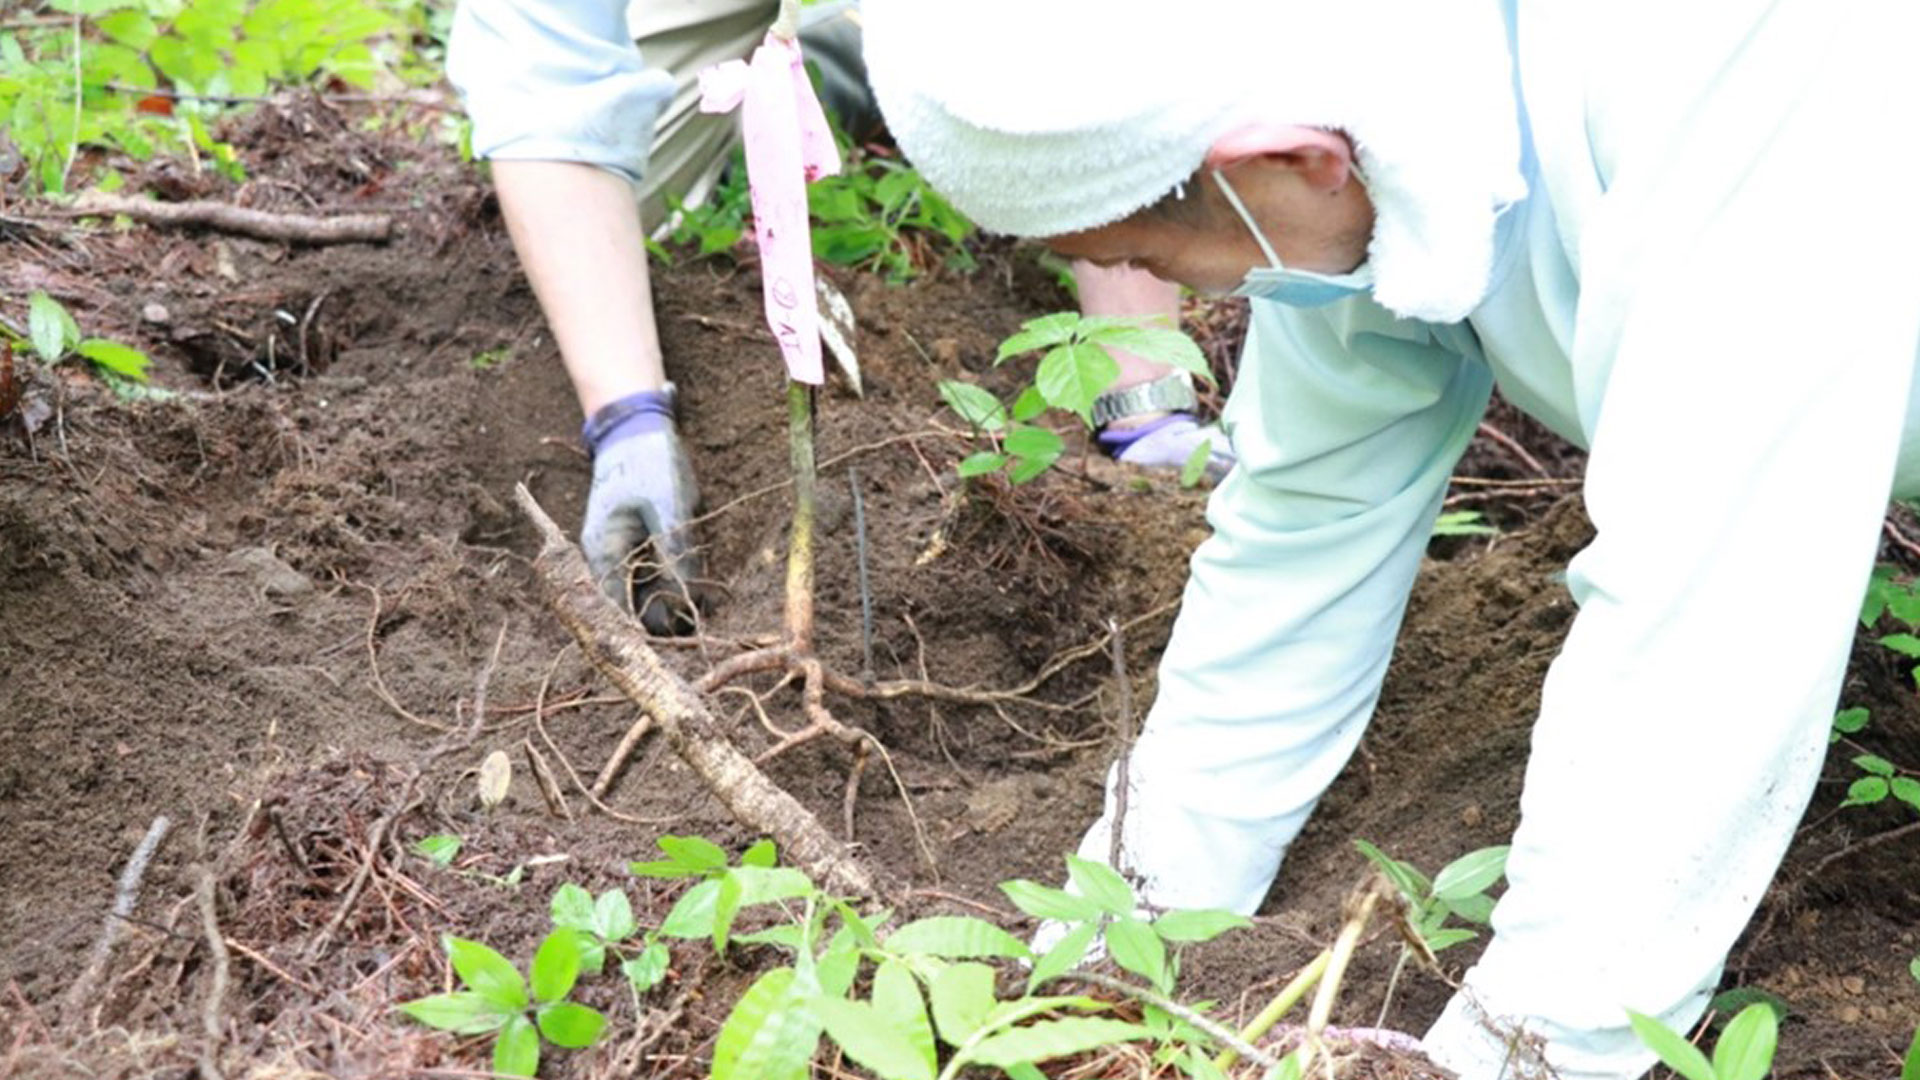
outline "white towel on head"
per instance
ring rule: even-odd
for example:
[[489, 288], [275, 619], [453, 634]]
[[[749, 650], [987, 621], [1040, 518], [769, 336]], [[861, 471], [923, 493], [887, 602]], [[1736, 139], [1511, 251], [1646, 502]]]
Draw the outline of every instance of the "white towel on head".
[[1216, 138], [1248, 120], [1327, 127], [1347, 133], [1378, 216], [1369, 250], [1377, 300], [1398, 315], [1444, 322], [1463, 318], [1488, 288], [1497, 214], [1525, 195], [1510, 53], [1497, 0], [1189, 0], [1177, 6], [1139, 0], [971, 0], [961, 5], [920, 0], [863, 0], [869, 75], [891, 130], [914, 166], [961, 210], [989, 230], [1027, 236], [1057, 235], [1112, 223], [1157, 200], [1193, 174]]

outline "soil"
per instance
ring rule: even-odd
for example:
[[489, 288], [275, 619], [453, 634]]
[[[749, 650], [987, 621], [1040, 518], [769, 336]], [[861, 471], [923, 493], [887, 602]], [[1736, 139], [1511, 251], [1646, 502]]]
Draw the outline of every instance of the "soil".
[[[23, 322], [27, 292], [45, 288], [90, 332], [146, 348], [172, 401], [126, 401], [85, 374], [17, 363], [24, 398], [0, 436], [0, 1057], [0, 1076], [453, 1076], [485, 1073], [487, 1048], [395, 1019], [393, 1004], [445, 988], [441, 934], [460, 934], [524, 958], [547, 927], [547, 900], [559, 882], [628, 889], [643, 923], [659, 920], [679, 888], [626, 873], [663, 833], [704, 835], [737, 851], [752, 839], [655, 736], [644, 741], [597, 814], [566, 773], [591, 781], [637, 715], [587, 664], [544, 604], [529, 563], [536, 537], [512, 506], [520, 482], [565, 526], [578, 522], [588, 484], [576, 406], [482, 177], [433, 143], [431, 111], [374, 125], [313, 98], [263, 108], [231, 134], [254, 173], [239, 186], [172, 168], [135, 179], [149, 189], [270, 209], [390, 211], [398, 232], [387, 246], [295, 247], [216, 235], [0, 217], [0, 311]], [[941, 408], [934, 384], [952, 377], [1007, 387], [993, 350], [1022, 320], [1069, 305], [1031, 250], [982, 241], [972, 274], [933, 269], [905, 286], [835, 270], [858, 315], [864, 397], [834, 381], [819, 395], [818, 653], [831, 670], [989, 690], [1040, 684], [1001, 704], [829, 696], [835, 716], [878, 737], [893, 765], [863, 772], [850, 818], [858, 855], [908, 884], [908, 914], [995, 912], [1018, 932], [996, 882], [1054, 878], [1097, 806], [1121, 700], [1144, 710], [1191, 550], [1204, 536], [1203, 493], [1077, 449], [1034, 485], [958, 484], [952, 467], [971, 447]], [[1365, 874], [1356, 836], [1429, 870], [1511, 833], [1539, 685], [1573, 614], [1556, 574], [1590, 534], [1576, 495], [1581, 456], [1498, 403], [1459, 474], [1528, 484], [1458, 487], [1458, 507], [1484, 510], [1498, 537], [1435, 539], [1371, 733], [1291, 854], [1255, 928], [1187, 956], [1184, 992], [1247, 1017], [1337, 932], [1342, 900]], [[1920, 948], [1920, 839], [1902, 806], [1836, 810], [1855, 768], [1837, 752], [1801, 833], [1724, 980], [1786, 1000], [1779, 1077], [1891, 1077], [1920, 1017], [1920, 986], [1906, 968]], [[658, 316], [706, 509], [700, 536], [717, 594], [702, 640], [657, 642], [665, 662], [686, 678], [781, 630], [788, 519], [786, 405], [752, 260], [682, 258], [654, 268]], [[547, 1077], [700, 1076], [730, 1002], [770, 955], [748, 949], [726, 965], [682, 944], [669, 983], [638, 1004], [603, 978], [579, 996], [610, 1014], [614, 1039], [550, 1058]], [[1335, 1020], [1421, 1031], [1479, 945], [1443, 952], [1443, 975], [1408, 969], [1385, 1001], [1398, 946], [1376, 935], [1358, 955]], [[1873, 709], [1863, 746], [1920, 767], [1920, 713], [1906, 664], [1863, 639], [1842, 701]], [[774, 757], [768, 773], [838, 833], [853, 756], [828, 738]], [[710, 700], [731, 738], [751, 755], [776, 741], [764, 726], [800, 723], [797, 694], [757, 675]], [[87, 972], [128, 857], [160, 815], [171, 821], [105, 967]], [[1189, 321], [1228, 374], [1241, 313], [1196, 307]], [[474, 773], [497, 750], [515, 766], [506, 802], [483, 809]], [[435, 832], [463, 838], [458, 860], [442, 870], [404, 849]], [[533, 752], [559, 774], [571, 819], [554, 813], [528, 770]], [[1416, 1064], [1368, 1052], [1349, 1075], [1427, 1076]], [[1113, 620], [1125, 624], [1124, 695], [1103, 640]]]

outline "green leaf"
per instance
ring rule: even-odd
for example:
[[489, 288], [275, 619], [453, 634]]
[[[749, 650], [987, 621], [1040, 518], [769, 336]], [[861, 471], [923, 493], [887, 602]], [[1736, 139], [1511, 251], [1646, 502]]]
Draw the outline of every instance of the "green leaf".
[[1889, 782], [1891, 793], [1895, 798], [1910, 805], [1916, 810], [1920, 810], [1920, 781], [1909, 777], [1896, 777]]
[[593, 907], [593, 928], [600, 937], [609, 942], [623, 941], [638, 929], [628, 897], [621, 888], [614, 888], [602, 893]]
[[123, 10], [102, 16], [95, 23], [106, 36], [117, 42], [136, 50], [145, 50], [158, 35], [158, 29], [153, 18], [147, 12], [138, 10]]
[[143, 352], [116, 342], [109, 342], [108, 338], [87, 338], [73, 347], [73, 351], [123, 379], [131, 379], [135, 382], [146, 382], [146, 367], [152, 363]]
[[1896, 769], [1889, 761], [1876, 755], [1866, 754], [1857, 756], [1853, 759], [1854, 763], [1863, 770], [1871, 774], [1882, 777], [1891, 777], [1895, 775]]
[[566, 883], [557, 888], [550, 903], [551, 919], [555, 925], [580, 930], [593, 930], [595, 922], [595, 907], [591, 894], [578, 884]]
[[429, 1026], [463, 1035], [473, 1035], [494, 1031], [519, 1014], [518, 1010], [503, 1009], [477, 993], [463, 991], [430, 996], [401, 1004], [398, 1009], [408, 1016]]
[[1151, 1037], [1151, 1031], [1139, 1025], [1105, 1018], [1076, 1017], [1054, 1020], [1044, 1020], [982, 1040], [964, 1055], [969, 1062], [1002, 1068], [1017, 1063], [1039, 1061], [1081, 1053], [1104, 1046]]
[[1033, 319], [1024, 324], [1020, 331], [1004, 340], [997, 351], [995, 362], [996, 366], [1011, 357], [1028, 352], [1052, 347], [1071, 340], [1081, 320], [1077, 313], [1061, 312]]
[[1016, 462], [1009, 470], [1009, 478], [1014, 484], [1024, 483], [1038, 476], [1053, 464], [1064, 452], [1064, 442], [1057, 434], [1047, 429], [1029, 425], [1016, 425], [1005, 441], [1006, 450], [1016, 458]]
[[536, 1017], [539, 1031], [549, 1041], [562, 1048], [577, 1049], [589, 1047], [597, 1041], [607, 1023], [605, 1016], [592, 1008], [575, 1003], [562, 1003], [548, 1004], [540, 1009]]
[[1082, 895], [1105, 913], [1130, 917], [1136, 903], [1132, 887], [1113, 869], [1103, 864], [1069, 854], [1066, 858], [1070, 880]]
[[985, 432], [998, 432], [1006, 426], [1006, 412], [1000, 400], [989, 392], [972, 384], [955, 380], [944, 380], [937, 384], [940, 395], [950, 408], [972, 427]]
[[1212, 1060], [1196, 1045], [1188, 1045], [1183, 1056], [1178, 1061], [1179, 1068], [1192, 1080], [1230, 1080], [1224, 1071], [1213, 1064]]
[[1171, 981], [1164, 943], [1149, 925], [1131, 916], [1120, 916], [1105, 928], [1104, 935], [1111, 957], [1123, 968], [1140, 976], [1158, 989], [1167, 990]]
[[31, 343], [35, 351], [46, 364], [57, 363], [65, 354], [71, 344], [78, 341], [79, 334], [71, 316], [62, 305], [43, 290], [35, 290], [30, 297], [29, 326]]
[[513, 1009], [524, 1008], [528, 1003], [526, 985], [516, 967], [499, 953], [478, 942], [449, 936], [445, 940], [451, 964], [466, 986], [499, 1006]]
[[1920, 956], [1916, 956], [1910, 963], [1908, 969], [1910, 973], [1916, 981], [1920, 981]]
[[774, 841], [770, 839], [762, 839], [752, 845], [741, 854], [740, 865], [750, 867], [771, 868], [777, 864], [777, 849]]
[[1777, 1019], [1784, 1019], [1791, 1011], [1787, 1001], [1778, 995], [1756, 987], [1737, 987], [1716, 994], [1709, 1003], [1709, 1011], [1730, 1016], [1751, 1005], [1764, 1004], [1773, 1010]]
[[1510, 849], [1506, 846], [1495, 846], [1471, 852], [1450, 863], [1435, 876], [1432, 885], [1432, 896], [1443, 901], [1458, 901], [1482, 893], [1504, 875], [1506, 860]]
[[457, 856], [462, 846], [462, 839], [456, 835], [444, 834], [437, 834], [422, 838], [413, 845], [413, 850], [437, 866], [443, 868], [449, 866]]
[[1747, 1007], [1731, 1020], [1722, 1032], [1715, 1046], [1712, 1062], [1716, 1080], [1761, 1080], [1770, 1069], [1777, 1044], [1778, 1020], [1772, 1008], [1764, 1004], [1756, 1004]]
[[1176, 942], [1202, 942], [1210, 940], [1230, 930], [1248, 928], [1253, 925], [1251, 920], [1230, 911], [1218, 909], [1182, 909], [1168, 912], [1152, 922], [1153, 929], [1164, 940]]
[[1269, 1072], [1265, 1080], [1302, 1080], [1304, 1072], [1303, 1055], [1305, 1050], [1296, 1050], [1285, 1057]]
[[714, 908], [711, 937], [716, 953], [724, 954], [733, 922], [741, 908], [742, 886], [736, 875], [729, 873], [719, 878]]
[[936, 916], [915, 921], [902, 926], [884, 939], [885, 950], [895, 953], [927, 955], [962, 959], [986, 957], [1023, 958], [1030, 956], [1030, 951], [1020, 940], [996, 926], [978, 918], [955, 916]]
[[1355, 839], [1354, 844], [1367, 859], [1380, 869], [1403, 895], [1417, 906], [1431, 897], [1431, 886], [1426, 877], [1410, 864], [1393, 858], [1371, 843], [1362, 839]]
[[1205, 475], [1206, 469], [1212, 457], [1213, 439], [1209, 437], [1196, 444], [1183, 463], [1179, 479], [1180, 487], [1191, 488], [1198, 484]]
[[1028, 992], [1031, 993], [1077, 966], [1084, 960], [1095, 937], [1101, 930], [1099, 923], [1089, 921], [1076, 926], [1062, 937], [1057, 943], [1035, 962], [1028, 983]]
[[1024, 879], [1001, 882], [999, 888], [1020, 911], [1038, 918], [1072, 922], [1079, 922], [1097, 918], [1101, 912], [1100, 907], [1084, 897]]
[[675, 864], [702, 872], [717, 872], [727, 868], [728, 859], [724, 850], [712, 842], [697, 836], [682, 837], [669, 835], [658, 839], [657, 844]]
[[804, 1077], [818, 1039], [818, 1024], [797, 987], [798, 977], [794, 968], [781, 967], [765, 973], [741, 996], [716, 1037], [710, 1080], [799, 1080]]
[[740, 890], [739, 905], [743, 907], [806, 897], [816, 892], [812, 880], [802, 871], [789, 867], [760, 867], [744, 865], [728, 872], [727, 876], [737, 882]]
[[1849, 786], [1847, 798], [1839, 805], [1843, 807], [1874, 804], [1883, 800], [1890, 794], [1890, 786], [1887, 780], [1879, 777], [1866, 777], [1855, 781]]
[[1010, 1080], [1048, 1080], [1045, 1074], [1034, 1065], [1022, 1062], [1006, 1066], [1003, 1070]]
[[1917, 1027], [1912, 1041], [1906, 1055], [1900, 1076], [1900, 1080], [1920, 1080], [1920, 1027]]
[[1480, 511], [1462, 510], [1440, 514], [1436, 519], [1432, 529], [1432, 536], [1454, 536], [1497, 535], [1500, 530], [1482, 522], [1483, 515]]
[[1423, 938], [1432, 952], [1438, 952], [1456, 945], [1473, 940], [1478, 936], [1474, 931], [1462, 928], [1446, 928], [1423, 934]]
[[1120, 374], [1118, 364], [1104, 347], [1088, 343], [1070, 343], [1054, 347], [1041, 361], [1035, 373], [1034, 385], [1051, 405], [1074, 412], [1090, 427], [1092, 406], [1096, 397], [1114, 383]]
[[1098, 329], [1087, 335], [1089, 340], [1110, 348], [1119, 349], [1162, 365], [1182, 369], [1210, 384], [1215, 380], [1202, 350], [1186, 333], [1166, 326], [1142, 325], [1135, 324]]
[[1476, 893], [1457, 900], [1444, 900], [1438, 901], [1446, 910], [1466, 921], [1478, 925], [1488, 925], [1496, 902], [1484, 893]]
[[679, 938], [702, 938], [713, 934], [715, 908], [720, 888], [720, 881], [708, 880], [694, 885], [679, 899], [663, 921], [659, 932], [665, 936]]
[[1920, 638], [1912, 634], [1902, 633], [1883, 636], [1879, 639], [1878, 643], [1908, 657], [1920, 658]]
[[1046, 399], [1036, 387], [1029, 385], [1022, 390], [1015, 400], [1011, 409], [1011, 416], [1014, 421], [1024, 422], [1029, 421], [1042, 414], [1048, 408]]
[[1642, 1042], [1655, 1052], [1661, 1060], [1687, 1080], [1717, 1080], [1712, 1066], [1698, 1049], [1654, 1018], [1628, 1009], [1631, 1027]]
[[993, 968], [977, 962], [962, 962], [945, 967], [932, 979], [929, 989], [933, 1016], [942, 1040], [954, 1045], [961, 1044], [981, 1027], [988, 1013], [994, 1006], [995, 973]]
[[930, 1054], [924, 1056], [905, 1033], [889, 1024], [874, 1006], [865, 1002], [822, 997], [812, 1004], [823, 1022], [828, 1035], [855, 1061], [888, 1080], [933, 1080], [934, 1068]]
[[1843, 710], [1836, 714], [1832, 725], [1835, 742], [1842, 735], [1858, 733], [1866, 727], [1870, 718], [1869, 709], [1862, 707], [1855, 707]]
[[503, 1029], [495, 1042], [493, 1057], [493, 1072], [507, 1076], [532, 1077], [537, 1073], [540, 1057], [540, 1043], [539, 1034], [533, 1023], [523, 1016], [515, 1016]]
[[546, 937], [536, 951], [531, 970], [531, 988], [534, 999], [540, 1002], [556, 1002], [565, 998], [577, 980], [581, 965], [580, 932], [564, 927], [555, 930]]
[[981, 451], [970, 455], [958, 463], [956, 471], [963, 478], [976, 476], [998, 471], [1005, 465], [1007, 460], [1004, 455], [991, 451]]
[[905, 964], [889, 959], [881, 962], [875, 972], [871, 996], [873, 1005], [883, 1023], [902, 1035], [931, 1072], [937, 1061], [937, 1048], [931, 1021], [917, 981]]
[[622, 971], [632, 984], [636, 993], [645, 994], [663, 979], [669, 967], [670, 954], [668, 948], [663, 943], [655, 942], [646, 946], [637, 957], [624, 961], [621, 966]]

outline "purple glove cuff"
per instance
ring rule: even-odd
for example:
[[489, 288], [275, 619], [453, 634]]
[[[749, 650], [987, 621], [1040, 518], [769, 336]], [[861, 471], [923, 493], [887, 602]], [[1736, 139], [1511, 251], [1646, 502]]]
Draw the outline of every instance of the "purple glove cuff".
[[1110, 456], [1116, 458], [1134, 443], [1167, 426], [1183, 422], [1192, 423], [1194, 419], [1187, 413], [1172, 413], [1148, 423], [1119, 430], [1110, 426], [1100, 429], [1096, 435], [1096, 443]]
[[615, 400], [599, 408], [583, 425], [581, 439], [591, 453], [596, 455], [603, 449], [631, 436], [672, 429], [676, 392], [671, 383], [660, 391], [641, 391]]

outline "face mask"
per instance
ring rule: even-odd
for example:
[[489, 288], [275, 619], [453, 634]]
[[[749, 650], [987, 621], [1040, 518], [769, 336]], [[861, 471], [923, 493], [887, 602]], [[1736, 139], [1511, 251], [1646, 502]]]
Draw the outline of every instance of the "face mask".
[[1220, 170], [1213, 170], [1213, 176], [1231, 205], [1255, 238], [1270, 265], [1250, 269], [1231, 295], [1272, 300], [1296, 307], [1316, 307], [1372, 291], [1374, 280], [1370, 261], [1349, 273], [1333, 275], [1284, 267], [1274, 249]]

